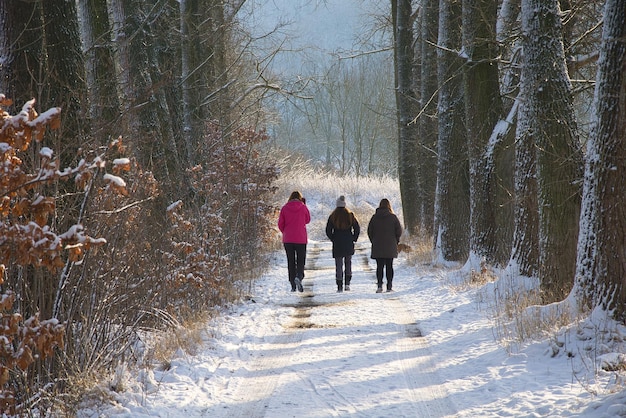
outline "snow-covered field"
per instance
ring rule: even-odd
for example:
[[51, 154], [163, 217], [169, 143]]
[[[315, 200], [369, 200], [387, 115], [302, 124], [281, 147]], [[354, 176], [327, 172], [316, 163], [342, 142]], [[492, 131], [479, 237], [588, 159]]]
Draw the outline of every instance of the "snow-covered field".
[[[336, 293], [330, 244], [320, 233], [336, 197], [305, 194], [313, 216], [303, 293], [290, 293], [283, 252], [275, 253], [267, 272], [256, 281], [249, 299], [230, 307], [224, 314], [208, 323], [202, 350], [191, 355], [179, 351], [168, 370], [145, 370], [124, 375], [124, 392], [110, 392], [111, 403], [85, 406], [80, 412], [80, 418], [105, 417], [509, 417], [626, 417], [626, 400], [620, 371], [603, 371], [599, 365], [621, 354], [598, 355], [609, 350], [602, 330], [589, 320], [546, 340], [522, 343], [508, 350], [496, 341], [497, 332], [489, 299], [493, 294], [494, 282], [478, 286], [459, 286], [459, 269], [410, 263], [404, 252], [395, 263], [394, 292], [375, 294], [374, 262], [369, 259], [369, 244], [365, 232], [359, 240], [353, 261], [354, 275], [350, 292]], [[624, 330], [617, 326], [610, 329], [614, 340], [619, 340]], [[369, 219], [360, 219], [364, 228]]]

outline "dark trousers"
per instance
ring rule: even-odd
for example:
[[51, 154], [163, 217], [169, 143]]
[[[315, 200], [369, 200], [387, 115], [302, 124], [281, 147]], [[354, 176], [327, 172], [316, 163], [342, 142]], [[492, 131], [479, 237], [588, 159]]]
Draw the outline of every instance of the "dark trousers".
[[387, 281], [387, 290], [392, 289], [392, 283], [394, 275], [393, 264], [393, 258], [376, 258], [376, 275], [378, 287], [382, 289], [383, 279], [383, 272], [384, 270]]
[[[351, 254], [346, 256], [339, 256], [335, 258], [335, 263], [336, 279], [339, 283], [343, 278], [345, 273], [345, 278], [347, 279], [352, 276], [351, 259]], [[345, 284], [349, 284], [349, 280], [347, 280]], [[345, 272], [344, 270], [344, 264], [345, 266]]]
[[292, 285], [292, 287], [295, 286], [295, 277], [300, 277], [298, 278], [303, 279], [304, 275], [304, 270], [306, 255], [306, 244], [284, 243], [284, 247], [286, 252], [287, 259], [289, 280]]

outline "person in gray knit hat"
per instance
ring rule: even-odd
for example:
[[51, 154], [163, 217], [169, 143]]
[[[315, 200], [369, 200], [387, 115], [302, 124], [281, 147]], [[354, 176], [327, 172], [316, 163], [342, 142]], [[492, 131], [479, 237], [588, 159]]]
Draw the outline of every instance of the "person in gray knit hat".
[[335, 260], [337, 292], [349, 291], [352, 274], [351, 259], [355, 252], [354, 244], [358, 239], [360, 232], [360, 226], [356, 217], [353, 212], [346, 208], [346, 201], [343, 195], [336, 200], [336, 208], [329, 216], [326, 227], [326, 234], [332, 243], [332, 255]]

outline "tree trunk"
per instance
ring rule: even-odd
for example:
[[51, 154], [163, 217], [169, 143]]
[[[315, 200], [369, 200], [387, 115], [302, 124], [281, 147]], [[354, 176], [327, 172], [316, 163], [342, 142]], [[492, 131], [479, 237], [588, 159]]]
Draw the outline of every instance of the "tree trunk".
[[418, 173], [421, 193], [417, 198], [420, 206], [419, 212], [420, 232], [431, 237], [433, 233], [435, 190], [436, 186], [437, 156], [435, 151], [437, 146], [437, 102], [438, 98], [437, 89], [437, 49], [439, 0], [424, 0], [422, 4], [422, 10], [420, 22], [420, 51], [419, 58], [421, 62], [420, 67], [420, 86], [414, 87], [420, 90], [420, 115], [418, 121], [418, 133], [419, 143], [417, 159], [419, 163]]
[[203, 86], [202, 76], [203, 72], [199, 58], [204, 56], [199, 39], [198, 27], [202, 16], [199, 12], [199, 0], [183, 0], [179, 1], [180, 13], [181, 57], [182, 120], [183, 118], [182, 134], [185, 146], [187, 167], [191, 167], [196, 164], [195, 157], [197, 153], [200, 139], [203, 131], [201, 124], [202, 105], [199, 99], [207, 86]]
[[[515, 206], [512, 198], [515, 194], [515, 135], [519, 102], [519, 85], [522, 50], [519, 39], [519, 24], [520, 0], [503, 0], [499, 9], [496, 27], [497, 32], [496, 39], [501, 46], [499, 70], [501, 75], [500, 91], [503, 102], [504, 113], [508, 113], [506, 120], [499, 122], [500, 127], [496, 126], [498, 141], [493, 149], [495, 165], [495, 175], [497, 179], [496, 198], [496, 223], [497, 227], [496, 236], [496, 250], [495, 257], [497, 264], [506, 266], [511, 258], [514, 232]], [[511, 43], [510, 39], [516, 40]]]
[[417, 125], [410, 123], [416, 113], [416, 96], [413, 87], [413, 32], [411, 24], [411, 0], [392, 0], [392, 16], [394, 32], [394, 57], [398, 137], [398, 173], [404, 221], [405, 228], [412, 234], [417, 234], [420, 226], [419, 205], [416, 197], [421, 195], [418, 178], [419, 164], [417, 160]]
[[[116, 89], [119, 100], [122, 115], [119, 129], [124, 132], [134, 135], [136, 129], [132, 129], [133, 119], [130, 112], [132, 107], [132, 99], [133, 95], [131, 75], [130, 40], [129, 29], [126, 25], [126, 13], [123, 0], [107, 0], [109, 8], [109, 13], [111, 17], [111, 31], [112, 41], [115, 45], [116, 85]], [[128, 141], [133, 149], [133, 139], [129, 137]]]
[[166, 164], [163, 157], [164, 147], [157, 117], [160, 113], [158, 108], [159, 102], [154, 94], [156, 90], [151, 77], [151, 61], [148, 49], [153, 45], [148, 24], [143, 17], [145, 12], [142, 8], [143, 2], [131, 0], [109, 0], [112, 19], [113, 35], [117, 45], [116, 54], [118, 90], [121, 102], [123, 125], [127, 128], [123, 130], [129, 133], [127, 140], [140, 166], [153, 172], [158, 180], [167, 180]]
[[626, 0], [608, 0], [605, 7], [602, 40], [595, 92], [595, 117], [591, 134], [588, 142], [578, 246], [576, 281], [577, 287], [575, 292], [585, 306], [592, 309], [599, 303], [614, 311], [615, 318], [623, 321], [626, 317], [626, 288], [623, 281], [626, 276], [626, 208], [623, 203], [626, 199], [625, 179], [626, 166]]
[[106, 0], [86, 0], [77, 2], [80, 19], [79, 20], [81, 30], [85, 60], [85, 68], [89, 107], [88, 114], [92, 128], [91, 134], [98, 139], [98, 144], [105, 144], [113, 135], [119, 135], [115, 121], [119, 113], [119, 101], [117, 100], [115, 80], [115, 65], [113, 59], [113, 54], [109, 39], [110, 29], [106, 4]]
[[[510, 265], [515, 267], [521, 275], [529, 277], [537, 277], [538, 273], [539, 248], [538, 239], [538, 212], [535, 145], [529, 130], [532, 115], [527, 106], [522, 105], [519, 111], [516, 136], [515, 161], [515, 190], [514, 229], [513, 244]], [[524, 82], [525, 76], [523, 73], [520, 96], [524, 99], [527, 88]]]
[[497, 2], [493, 0], [463, 0], [463, 51], [467, 57], [466, 69], [464, 73], [464, 81], [470, 178], [470, 263], [475, 256], [479, 260], [485, 260], [490, 263], [496, 263], [496, 220], [495, 211], [496, 181], [493, 168], [486, 165], [490, 161], [487, 156], [489, 141], [493, 130], [502, 115], [502, 103], [500, 97], [499, 78], [496, 60], [499, 53], [495, 36], [495, 29], [497, 14]]
[[2, 0], [3, 23], [0, 27], [3, 46], [2, 56], [3, 60], [0, 66], [0, 81], [3, 94], [13, 100], [14, 105], [13, 109], [9, 109], [11, 114], [18, 113], [24, 103], [34, 97], [40, 105], [43, 98], [39, 76], [44, 70], [44, 59], [45, 55], [42, 29], [44, 24], [40, 9], [40, 4], [31, 2], [20, 2], [13, 0]]
[[528, 136], [530, 146], [534, 146], [536, 150], [536, 168], [539, 220], [538, 228], [539, 248], [538, 270], [544, 302], [548, 303], [561, 299], [571, 290], [576, 266], [576, 246], [580, 213], [580, 189], [579, 184], [582, 156], [578, 142], [569, 80], [566, 70], [561, 30], [561, 18], [557, 0], [523, 0], [522, 5], [522, 25], [524, 36], [524, 62], [522, 74], [523, 103], [529, 120], [522, 135]]
[[208, 90], [215, 93], [215, 98], [208, 107], [210, 118], [217, 121], [226, 133], [232, 128], [230, 115], [228, 111], [230, 102], [228, 85], [227, 56], [227, 46], [228, 35], [225, 5], [223, 0], [206, 0], [205, 22], [207, 23], [206, 30], [207, 35], [208, 55], [211, 59], [208, 68]]
[[45, 44], [47, 61], [46, 66], [46, 76], [49, 80], [47, 97], [39, 103], [45, 109], [55, 106], [59, 106], [63, 109], [61, 121], [62, 129], [56, 133], [60, 136], [58, 154], [69, 152], [73, 160], [76, 151], [80, 148], [86, 126], [82, 121], [86, 114], [84, 107], [86, 96], [86, 90], [84, 64], [81, 48], [81, 43], [75, 2], [64, 0], [47, 0], [42, 8], [44, 22]]
[[458, 50], [461, 43], [461, 3], [456, 1], [441, 0], [439, 13], [438, 60], [438, 83], [439, 87], [438, 110], [438, 143], [437, 150], [438, 158], [435, 214], [436, 240], [435, 247], [438, 258], [448, 261], [462, 261], [467, 258], [469, 249], [469, 199], [467, 141], [464, 120], [464, 107], [462, 74], [459, 70], [463, 64], [462, 59], [452, 51]]
[[181, 78], [183, 123], [182, 130], [183, 139], [185, 146], [188, 167], [193, 167], [195, 164], [195, 158], [196, 144], [194, 139], [196, 128], [193, 119], [193, 109], [196, 102], [193, 96], [193, 84], [191, 79], [192, 69], [192, 45], [189, 27], [191, 15], [191, 5], [196, 3], [191, 0], [179, 0], [180, 16], [181, 56]]

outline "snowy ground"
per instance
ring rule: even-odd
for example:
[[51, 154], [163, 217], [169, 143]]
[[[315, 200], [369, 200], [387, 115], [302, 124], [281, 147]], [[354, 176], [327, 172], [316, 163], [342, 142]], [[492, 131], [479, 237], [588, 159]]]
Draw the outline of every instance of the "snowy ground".
[[[600, 314], [542, 340], [505, 347], [495, 338], [502, 334], [502, 324], [493, 320], [497, 282], [473, 286], [459, 286], [463, 276], [454, 268], [414, 265], [403, 252], [395, 263], [394, 292], [376, 294], [374, 263], [369, 257], [369, 245], [365, 231], [367, 222], [382, 195], [398, 201], [397, 181], [324, 178], [302, 175], [298, 189], [304, 190], [313, 220], [310, 225], [304, 293], [290, 292], [283, 251], [275, 254], [266, 273], [256, 281], [249, 299], [231, 307], [208, 325], [202, 349], [192, 354], [179, 351], [168, 368], [118, 373], [102, 384], [107, 403], [85, 404], [78, 418], [173, 417], [263, 417], [272, 418], [299, 417], [626, 417], [626, 392], [624, 388], [624, 327], [604, 323]], [[345, 193], [350, 207], [357, 207], [363, 229], [353, 261], [352, 291], [337, 294], [331, 248], [322, 231], [339, 192]], [[290, 178], [289, 190], [284, 193], [287, 197], [296, 179]], [[110, 392], [110, 386], [124, 389]]]
[[578, 382], [572, 370], [581, 366], [566, 355], [552, 357], [550, 346], [546, 341], [528, 345], [516, 353], [509, 353], [495, 342], [492, 322], [476, 300], [477, 289], [453, 290], [447, 277], [454, 271], [410, 266], [402, 255], [396, 262], [395, 292], [377, 294], [372, 262], [368, 259], [369, 245], [361, 239], [354, 260], [355, 269], [351, 292], [336, 293], [329, 242], [310, 242], [303, 293], [291, 293], [286, 278], [286, 264], [282, 253], [276, 254], [273, 268], [257, 282], [251, 299], [237, 306], [209, 325], [204, 351], [192, 356], [182, 354], [173, 360], [168, 371], [149, 371], [130, 377], [124, 393], [113, 393], [114, 405], [81, 410], [80, 417], [407, 417], [595, 417], [626, 416], [625, 395], [596, 396]]

